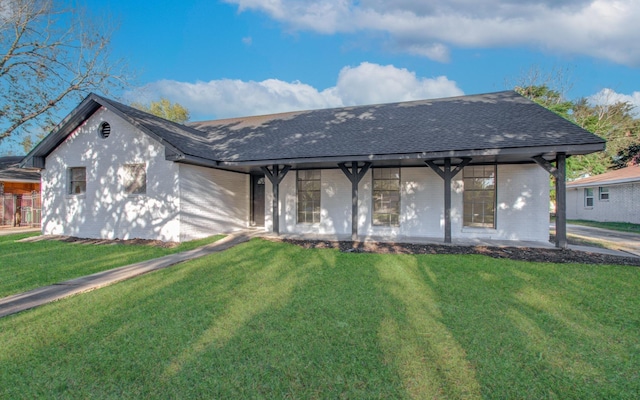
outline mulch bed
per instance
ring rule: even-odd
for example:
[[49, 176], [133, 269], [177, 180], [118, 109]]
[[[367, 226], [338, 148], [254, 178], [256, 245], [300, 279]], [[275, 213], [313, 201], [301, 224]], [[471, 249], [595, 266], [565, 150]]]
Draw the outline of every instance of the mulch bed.
[[[374, 242], [333, 241], [319, 240], [305, 240], [269, 237], [264, 239], [292, 244], [305, 248], [321, 248], [338, 249], [343, 252], [395, 254], [478, 254], [501, 259], [507, 259], [536, 262], [598, 264], [607, 264], [640, 266], [640, 258], [631, 256], [625, 257], [566, 249], [546, 248], [512, 247], [468, 246], [433, 244], [421, 244]], [[100, 245], [143, 245], [170, 248], [180, 245], [175, 242], [165, 242], [157, 240], [133, 239], [126, 240], [120, 239], [109, 240], [103, 239], [92, 239], [63, 236], [37, 236], [20, 240], [24, 241], [55, 240], [72, 243]]]
[[307, 240], [284, 239], [269, 239], [292, 244], [305, 248], [329, 248], [338, 249], [343, 252], [394, 254], [478, 254], [496, 258], [536, 262], [598, 264], [608, 264], [640, 266], [640, 257], [624, 257], [565, 249], [546, 248], [510, 247], [468, 246], [429, 244], [418, 244], [396, 243], [339, 241]]

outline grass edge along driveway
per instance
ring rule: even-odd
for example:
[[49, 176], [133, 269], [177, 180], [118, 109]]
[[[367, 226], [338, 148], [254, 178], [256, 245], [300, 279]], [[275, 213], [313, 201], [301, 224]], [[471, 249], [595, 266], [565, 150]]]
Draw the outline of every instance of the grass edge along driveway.
[[165, 248], [143, 245], [126, 245], [122, 244], [102, 245], [94, 245], [46, 240], [35, 242], [18, 242], [19, 239], [38, 235], [38, 233], [28, 233], [0, 236], [0, 298], [19, 293], [40, 287], [130, 264], [193, 249], [218, 240], [225, 236], [220, 235], [182, 243], [176, 247]]
[[640, 313], [640, 269], [635, 267], [520, 262], [477, 255], [392, 255], [345, 253], [328, 249], [305, 250], [288, 244], [255, 239], [231, 249], [0, 320], [0, 398], [51, 396], [69, 398], [498, 398], [635, 398], [640, 392]]

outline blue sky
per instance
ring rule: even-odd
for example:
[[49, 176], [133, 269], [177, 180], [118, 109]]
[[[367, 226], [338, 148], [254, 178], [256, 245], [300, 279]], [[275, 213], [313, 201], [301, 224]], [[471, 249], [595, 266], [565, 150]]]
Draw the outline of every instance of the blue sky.
[[298, 1], [288, 0], [194, 0], [142, 2], [127, 0], [78, 0], [78, 4], [86, 6], [94, 20], [115, 20], [119, 26], [112, 36], [113, 60], [122, 59], [137, 76], [129, 90], [114, 94], [119, 100], [147, 102], [164, 97], [188, 107], [194, 120], [209, 119], [307, 109], [443, 97], [506, 90], [523, 81], [533, 68], [552, 76], [560, 69], [572, 85], [567, 94], [568, 98], [588, 97], [594, 102], [630, 101], [640, 106], [640, 18], [640, 1], [634, 0], [347, 0]]
[[125, 100], [151, 101], [163, 96], [187, 106], [195, 119], [208, 119], [302, 109], [385, 102], [497, 91], [511, 88], [536, 68], [544, 74], [555, 75], [554, 70], [563, 70], [572, 86], [567, 95], [571, 98], [594, 96], [607, 90], [605, 97], [640, 102], [640, 51], [635, 41], [640, 35], [640, 7], [637, 1], [530, 0], [377, 1], [326, 0], [322, 1], [252, 0], [156, 2], [91, 1], [86, 4], [96, 15], [110, 15], [121, 24], [113, 39], [114, 57], [127, 60], [129, 67], [138, 73], [135, 89], [123, 95]]

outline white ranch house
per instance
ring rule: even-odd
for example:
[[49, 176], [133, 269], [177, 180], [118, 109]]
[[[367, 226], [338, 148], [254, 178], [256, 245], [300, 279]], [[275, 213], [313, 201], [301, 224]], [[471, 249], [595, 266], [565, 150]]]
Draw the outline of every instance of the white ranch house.
[[571, 219], [588, 220], [604, 222], [626, 222], [640, 224], [640, 166], [634, 165], [594, 176], [577, 180], [567, 183], [567, 217]]
[[23, 160], [22, 166], [41, 168], [43, 200], [42, 233], [94, 238], [138, 238], [184, 241], [256, 226], [270, 232], [361, 240], [370, 237], [392, 241], [415, 237], [440, 238], [445, 242], [473, 238], [548, 242], [549, 173], [558, 177], [558, 247], [566, 247], [564, 208], [565, 157], [601, 151], [605, 141], [510, 90], [474, 96], [307, 111], [183, 124], [170, 122], [92, 93]]

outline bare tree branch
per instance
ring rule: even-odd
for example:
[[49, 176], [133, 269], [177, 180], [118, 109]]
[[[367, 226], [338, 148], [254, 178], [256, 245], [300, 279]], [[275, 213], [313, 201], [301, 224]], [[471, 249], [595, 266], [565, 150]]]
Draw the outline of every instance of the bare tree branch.
[[11, 136], [29, 133], [29, 129], [36, 127], [40, 129], [49, 129], [59, 109], [66, 108], [91, 92], [109, 93], [127, 85], [129, 79], [123, 61], [112, 62], [109, 54], [111, 31], [108, 26], [101, 26], [102, 21], [88, 18], [82, 9], [61, 9], [55, 0], [0, 0], [0, 142]]

